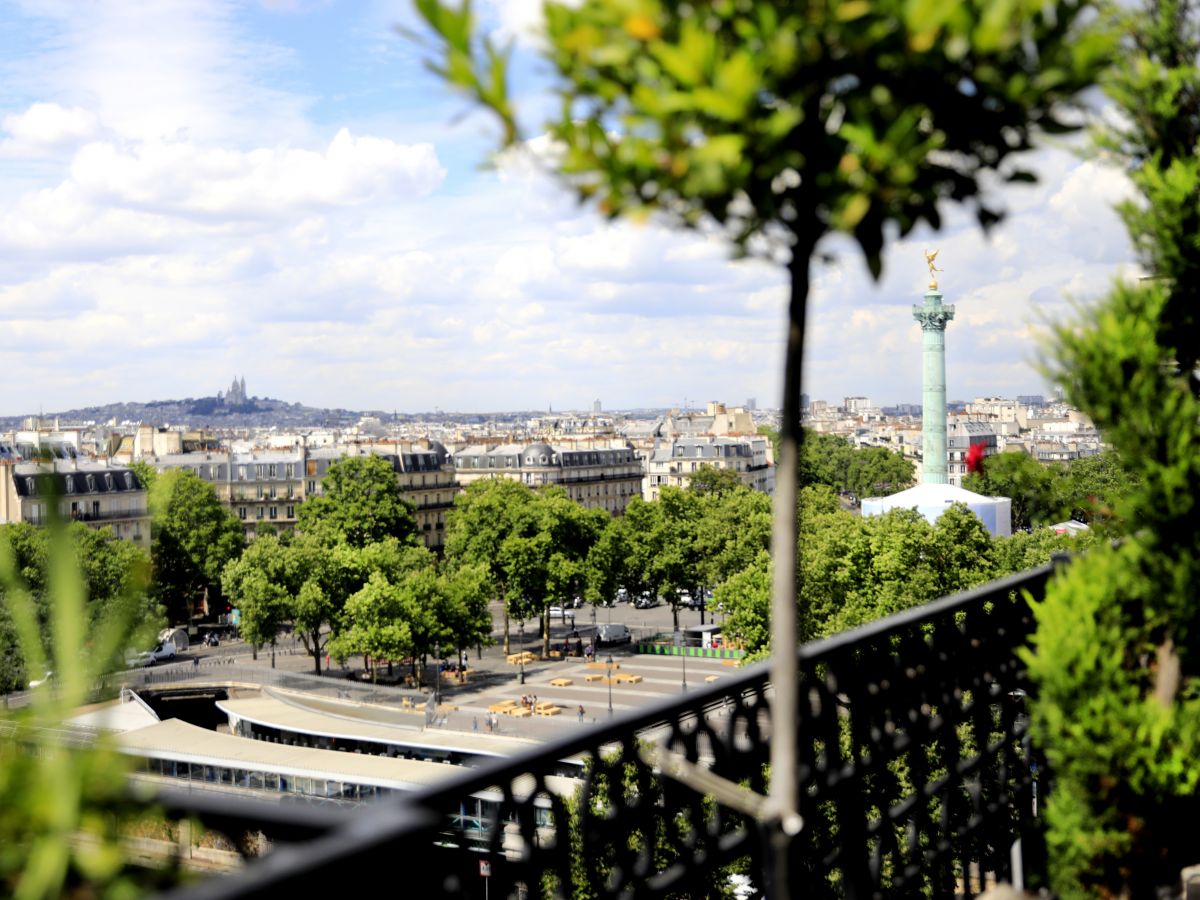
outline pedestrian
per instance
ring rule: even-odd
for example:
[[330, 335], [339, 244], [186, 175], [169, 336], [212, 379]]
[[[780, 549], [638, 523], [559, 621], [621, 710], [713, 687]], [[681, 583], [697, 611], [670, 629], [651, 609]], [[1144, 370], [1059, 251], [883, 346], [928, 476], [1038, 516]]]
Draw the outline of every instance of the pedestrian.
[[581, 703], [578, 707], [578, 722], [583, 723], [585, 715], [585, 710]]
[[472, 721], [472, 732], [478, 732], [479, 728], [478, 718], [475, 716]]

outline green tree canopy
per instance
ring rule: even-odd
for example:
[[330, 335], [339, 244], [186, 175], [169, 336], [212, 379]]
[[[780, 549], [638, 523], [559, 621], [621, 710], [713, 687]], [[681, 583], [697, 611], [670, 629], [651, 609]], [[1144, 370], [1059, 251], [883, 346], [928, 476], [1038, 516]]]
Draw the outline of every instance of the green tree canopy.
[[963, 488], [987, 496], [1010, 497], [1012, 514], [1012, 526], [1014, 530], [1025, 530], [1037, 525], [1044, 525], [1062, 520], [1067, 512], [1063, 486], [1055, 471], [1023, 452], [1005, 452], [986, 457], [981, 472], [970, 473], [964, 478]]
[[298, 529], [330, 543], [344, 540], [356, 548], [391, 537], [409, 544], [417, 540], [417, 528], [411, 507], [404, 499], [391, 462], [382, 456], [367, 455], [340, 459], [331, 463], [322, 485], [322, 493], [305, 501], [298, 509]]
[[165, 607], [172, 622], [187, 622], [199, 602], [206, 597], [214, 605], [222, 596], [221, 574], [225, 566], [240, 555], [245, 545], [244, 529], [240, 521], [221, 504], [212, 486], [191, 472], [179, 470], [159, 474], [150, 493], [150, 506], [153, 517], [152, 530], [152, 554], [155, 592], [160, 603]]

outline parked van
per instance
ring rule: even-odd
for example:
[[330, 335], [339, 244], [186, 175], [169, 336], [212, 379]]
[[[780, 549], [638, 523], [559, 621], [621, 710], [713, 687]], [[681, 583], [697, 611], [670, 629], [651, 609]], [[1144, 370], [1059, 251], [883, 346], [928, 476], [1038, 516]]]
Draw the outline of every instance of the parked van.
[[596, 645], [601, 646], [632, 642], [632, 636], [628, 628], [623, 624], [606, 623], [597, 626]]

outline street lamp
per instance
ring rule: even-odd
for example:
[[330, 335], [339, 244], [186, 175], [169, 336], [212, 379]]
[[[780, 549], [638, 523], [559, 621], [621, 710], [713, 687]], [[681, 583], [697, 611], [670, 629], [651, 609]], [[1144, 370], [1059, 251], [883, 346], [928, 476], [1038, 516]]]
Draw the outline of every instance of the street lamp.
[[610, 654], [606, 660], [608, 676], [606, 680], [608, 685], [608, 712], [611, 719], [613, 714], [612, 693], [612, 675], [614, 660]]
[[686, 640], [682, 640], [680, 648], [681, 652], [682, 680], [682, 691], [687, 692], [686, 664], [687, 646]]
[[435, 709], [440, 705], [440, 641], [435, 641], [435, 697], [434, 701]]
[[524, 640], [523, 638], [524, 624], [523, 618], [519, 623], [519, 664], [518, 683], [523, 685], [525, 682], [524, 657]]

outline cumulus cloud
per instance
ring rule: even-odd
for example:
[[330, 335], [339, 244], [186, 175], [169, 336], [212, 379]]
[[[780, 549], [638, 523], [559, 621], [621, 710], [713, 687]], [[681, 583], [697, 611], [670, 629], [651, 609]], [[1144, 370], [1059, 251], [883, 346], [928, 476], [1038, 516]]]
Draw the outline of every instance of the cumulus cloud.
[[3, 129], [10, 136], [0, 142], [0, 155], [11, 156], [40, 156], [83, 141], [95, 136], [99, 130], [99, 119], [93, 112], [79, 107], [65, 108], [55, 103], [45, 102], [34, 102], [23, 112], [5, 116], [2, 121]]
[[342, 128], [324, 152], [284, 147], [257, 149], [244, 153], [218, 148], [203, 148], [187, 142], [147, 142], [126, 150], [107, 143], [92, 143], [82, 149], [71, 164], [71, 177], [80, 190], [97, 201], [184, 214], [231, 217], [275, 217], [313, 208], [352, 205], [373, 200], [386, 202], [429, 194], [445, 176], [432, 145], [404, 146], [385, 139], [353, 136]]

